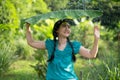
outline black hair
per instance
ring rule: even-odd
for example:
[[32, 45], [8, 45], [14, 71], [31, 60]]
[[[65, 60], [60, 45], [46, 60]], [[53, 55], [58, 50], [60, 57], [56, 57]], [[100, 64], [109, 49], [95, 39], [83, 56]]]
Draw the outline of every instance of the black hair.
[[[59, 28], [62, 23], [65, 22], [69, 23], [69, 25], [72, 20], [73, 19], [60, 19], [62, 20], [58, 20], [54, 25], [52, 33], [54, 37], [54, 48], [52, 54], [48, 60], [46, 61], [51, 62], [54, 58], [54, 54], [56, 46], [56, 40], [57, 42], [56, 38], [58, 37], [58, 34], [56, 32]], [[75, 63], [76, 59], [75, 54], [74, 55], [74, 50], [73, 46], [68, 37], [67, 36], [67, 40], [72, 49], [72, 59]]]

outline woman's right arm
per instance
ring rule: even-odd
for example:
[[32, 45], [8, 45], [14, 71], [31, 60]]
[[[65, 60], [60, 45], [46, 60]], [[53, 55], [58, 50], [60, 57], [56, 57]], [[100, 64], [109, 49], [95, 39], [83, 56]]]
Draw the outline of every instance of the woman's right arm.
[[26, 23], [26, 33], [27, 43], [31, 46], [38, 49], [46, 49], [45, 45], [45, 41], [35, 41], [32, 37], [30, 29], [29, 25], [30, 27], [30, 24], [28, 23]]

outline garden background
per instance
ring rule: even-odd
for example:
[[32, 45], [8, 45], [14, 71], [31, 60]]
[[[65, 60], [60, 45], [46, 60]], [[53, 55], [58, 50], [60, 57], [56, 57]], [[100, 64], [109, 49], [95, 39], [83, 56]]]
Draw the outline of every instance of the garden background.
[[[100, 31], [101, 36], [99, 42], [99, 49], [98, 53], [97, 58], [93, 59], [88, 59], [84, 58], [79, 55], [76, 55], [77, 59], [77, 60], [74, 65], [75, 65], [75, 71], [80, 80], [120, 80], [120, 1], [118, 0], [0, 0], [0, 80], [45, 80], [45, 76], [47, 63], [47, 55], [46, 51], [42, 50], [37, 50], [33, 48], [32, 48], [27, 44], [26, 39], [25, 33], [26, 29], [23, 25], [21, 28], [21, 21], [27, 18], [38, 15], [39, 14], [44, 14], [50, 12], [61, 10], [71, 10], [69, 9], [78, 10], [99, 10], [103, 12], [102, 16], [97, 17], [93, 19], [93, 18], [87, 16], [83, 16], [77, 19], [74, 19], [74, 23], [71, 28], [72, 29], [72, 33], [70, 37], [71, 40], [77, 40], [81, 42], [86, 48], [91, 48], [93, 43], [93, 27], [96, 23], [99, 25]], [[53, 38], [52, 33], [52, 29], [54, 24], [56, 20], [59, 20], [56, 18], [52, 19], [41, 20], [30, 28], [32, 28], [32, 34], [35, 40], [45, 40], [48, 38]]]

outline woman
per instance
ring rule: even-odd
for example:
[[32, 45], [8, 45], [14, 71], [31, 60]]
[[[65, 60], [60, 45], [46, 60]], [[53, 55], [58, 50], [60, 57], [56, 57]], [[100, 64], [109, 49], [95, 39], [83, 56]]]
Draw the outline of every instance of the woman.
[[33, 47], [39, 49], [47, 49], [48, 53], [48, 65], [46, 77], [46, 80], [78, 80], [78, 79], [74, 71], [74, 67], [73, 64], [76, 59], [74, 55], [78, 53], [84, 57], [89, 58], [95, 58], [97, 54], [98, 50], [98, 40], [100, 36], [99, 30], [97, 26], [94, 27], [94, 43], [92, 49], [90, 50], [83, 47], [80, 42], [74, 41], [71, 42], [69, 39], [69, 36], [71, 32], [69, 21], [69, 19], [62, 19], [64, 20], [60, 20], [55, 23], [53, 29], [53, 34], [54, 38], [53, 40], [49, 39], [48, 39], [45, 41], [34, 41], [34, 40], [31, 35], [30, 30], [30, 24], [27, 23], [26, 26], [27, 27], [26, 36], [28, 44]]

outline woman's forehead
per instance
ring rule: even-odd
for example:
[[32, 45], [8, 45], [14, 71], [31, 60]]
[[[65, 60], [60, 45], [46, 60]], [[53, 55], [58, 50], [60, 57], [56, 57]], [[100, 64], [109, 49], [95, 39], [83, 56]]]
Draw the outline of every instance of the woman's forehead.
[[64, 22], [60, 25], [69, 25], [69, 26], [71, 25], [67, 22]]

